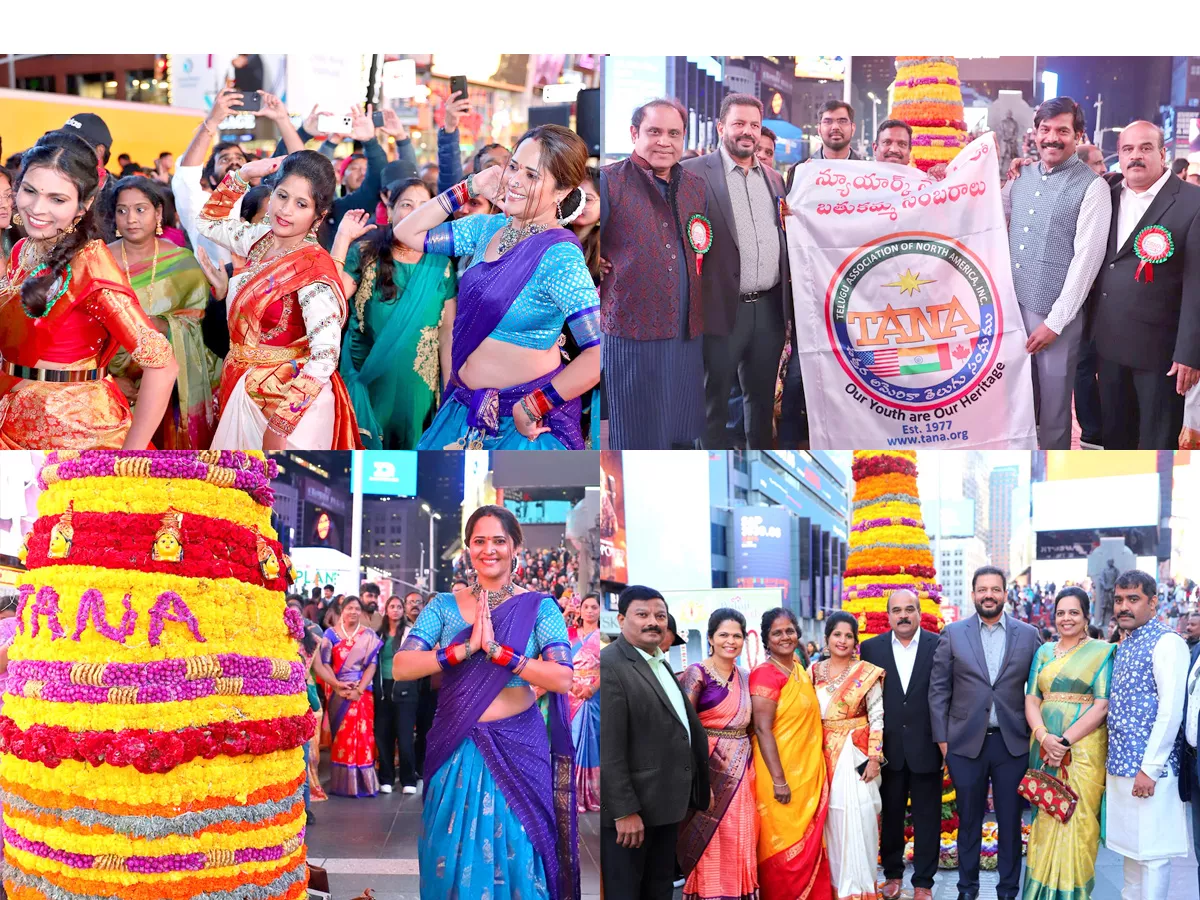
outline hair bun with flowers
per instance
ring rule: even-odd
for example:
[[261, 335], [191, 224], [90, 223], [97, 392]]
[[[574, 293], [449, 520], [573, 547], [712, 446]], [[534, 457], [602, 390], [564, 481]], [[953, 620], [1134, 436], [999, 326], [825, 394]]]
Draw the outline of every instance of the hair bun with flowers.
[[[5, 889], [14, 898], [181, 900], [197, 897], [301, 900], [307, 888], [303, 745], [315, 731], [293, 627], [285, 616], [282, 576], [265, 577], [259, 562], [283, 553], [270, 524], [271, 480], [277, 469], [262, 453], [50, 452], [39, 475], [38, 519], [28, 537], [28, 574], [18, 587], [17, 636], [9, 651], [8, 686], [0, 721], [0, 790], [4, 799]], [[67, 559], [54, 552], [74, 540]]]

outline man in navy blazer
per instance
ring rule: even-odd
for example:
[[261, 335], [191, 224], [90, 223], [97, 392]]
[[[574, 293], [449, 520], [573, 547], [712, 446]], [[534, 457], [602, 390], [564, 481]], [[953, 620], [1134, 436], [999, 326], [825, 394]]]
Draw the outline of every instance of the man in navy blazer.
[[900, 897], [905, 866], [905, 813], [911, 801], [914, 832], [914, 900], [930, 900], [939, 862], [943, 756], [933, 738], [929, 698], [937, 635], [921, 629], [920, 600], [912, 590], [894, 590], [887, 601], [890, 631], [861, 643], [861, 659], [885, 669], [883, 685], [884, 722], [883, 749], [886, 762], [882, 770], [880, 852], [886, 882], [883, 891], [883, 900], [896, 900]]
[[1042, 641], [1036, 629], [1005, 614], [1006, 585], [1003, 570], [987, 565], [976, 570], [972, 579], [972, 593], [977, 615], [946, 626], [938, 642], [929, 692], [932, 735], [944, 754], [956, 792], [959, 816], [959, 900], [974, 900], [978, 897], [982, 828], [990, 781], [998, 826], [998, 899], [1013, 900], [1019, 895], [1021, 864], [1021, 802], [1017, 790], [1027, 765], [1030, 735], [1025, 716], [1025, 687], [1032, 660]]

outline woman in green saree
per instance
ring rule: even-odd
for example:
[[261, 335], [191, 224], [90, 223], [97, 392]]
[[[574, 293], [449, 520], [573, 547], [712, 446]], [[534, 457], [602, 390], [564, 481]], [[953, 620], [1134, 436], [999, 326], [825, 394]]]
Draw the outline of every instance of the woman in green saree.
[[[164, 200], [155, 183], [144, 177], [132, 176], [119, 180], [114, 191], [114, 222], [119, 238], [109, 247], [152, 323], [170, 341], [179, 367], [175, 393], [152, 442], [159, 449], [208, 449], [216, 426], [215, 393], [220, 377], [220, 360], [203, 344], [202, 323], [209, 296], [209, 282], [192, 252], [162, 239]], [[119, 350], [107, 369], [132, 405], [136, 403], [142, 372], [126, 350]]]
[[1055, 623], [1060, 640], [1042, 645], [1033, 660], [1027, 687], [1026, 714], [1032, 733], [1029, 767], [1047, 769], [1066, 780], [1079, 796], [1077, 808], [1066, 824], [1036, 809], [1029, 841], [1023, 900], [1086, 900], [1091, 897], [1100, 832], [1102, 798], [1105, 789], [1108, 697], [1115, 645], [1088, 637], [1089, 603], [1086, 591], [1071, 586], [1059, 592], [1055, 601]]
[[331, 253], [341, 270], [344, 289], [351, 299], [350, 317], [341, 355], [340, 370], [354, 406], [362, 442], [367, 449], [414, 449], [438, 407], [438, 400], [450, 371], [451, 334], [456, 310], [457, 281], [451, 259], [410, 250], [393, 241], [394, 226], [430, 197], [428, 188], [417, 178], [390, 184], [390, 228], [376, 229], [366, 211], [353, 211], [342, 218]]

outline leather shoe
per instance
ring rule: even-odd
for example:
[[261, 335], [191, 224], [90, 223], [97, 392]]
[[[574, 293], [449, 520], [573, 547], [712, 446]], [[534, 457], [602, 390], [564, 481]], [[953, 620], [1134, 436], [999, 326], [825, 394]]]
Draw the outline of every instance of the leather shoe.
[[978, 891], [966, 891], [960, 890], [958, 894], [958, 900], [978, 900]]
[[928, 888], [914, 888], [914, 895], [913, 900], [932, 900], [932, 891]]
[[902, 888], [902, 879], [888, 879], [885, 883], [882, 892], [883, 900], [899, 900]]

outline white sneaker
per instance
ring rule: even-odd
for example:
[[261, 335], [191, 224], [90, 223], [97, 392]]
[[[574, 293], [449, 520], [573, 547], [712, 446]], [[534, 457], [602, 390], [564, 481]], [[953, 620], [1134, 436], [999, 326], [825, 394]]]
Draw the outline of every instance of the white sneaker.
[[673, 888], [679, 888], [683, 887], [686, 883], [686, 878], [680, 878], [675, 880], [673, 884]]
[[406, 795], [415, 795], [417, 792], [417, 788], [414, 786], [408, 785], [403, 787], [402, 793]]
[[393, 791], [393, 786], [390, 784], [383, 784], [380, 788], [381, 793], [391, 794]]

